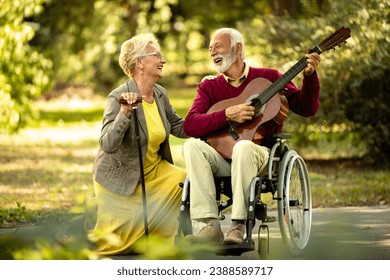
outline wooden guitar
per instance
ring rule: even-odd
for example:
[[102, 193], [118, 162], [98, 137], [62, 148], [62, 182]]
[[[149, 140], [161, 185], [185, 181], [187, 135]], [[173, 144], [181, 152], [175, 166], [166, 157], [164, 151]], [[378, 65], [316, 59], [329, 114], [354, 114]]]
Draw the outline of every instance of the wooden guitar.
[[[261, 126], [278, 125], [284, 121], [288, 113], [288, 103], [286, 98], [281, 91], [287, 83], [293, 79], [298, 74], [307, 66], [306, 58], [304, 57], [289, 70], [273, 83], [263, 78], [257, 78], [251, 81], [240, 95], [234, 98], [227, 99], [216, 103], [206, 113], [212, 113], [236, 105], [250, 101], [255, 108], [255, 114], [252, 120], [242, 123], [230, 122], [226, 128], [218, 131], [206, 137], [206, 141], [226, 159], [231, 159], [233, 147], [239, 140], [250, 140], [260, 145], [262, 138], [267, 135], [261, 135], [259, 129]], [[310, 53], [315, 52], [319, 54], [325, 51], [332, 49], [344, 42], [350, 37], [350, 28], [341, 27], [325, 39], [318, 45], [311, 49]]]

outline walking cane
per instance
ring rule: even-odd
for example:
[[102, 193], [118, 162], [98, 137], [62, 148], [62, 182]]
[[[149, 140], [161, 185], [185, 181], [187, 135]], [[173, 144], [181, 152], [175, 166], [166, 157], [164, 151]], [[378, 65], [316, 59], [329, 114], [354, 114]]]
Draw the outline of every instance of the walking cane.
[[[146, 191], [144, 173], [142, 155], [141, 145], [140, 138], [138, 121], [137, 112], [137, 104], [143, 100], [140, 96], [132, 109], [133, 116], [135, 124], [136, 140], [137, 140], [138, 154], [140, 168], [141, 178], [142, 193], [144, 224], [144, 233], [147, 238], [148, 235], [148, 219], [147, 210]], [[120, 98], [118, 103], [124, 104], [128, 104], [126, 99]], [[128, 92], [130, 92], [130, 90], [127, 83]]]
[[141, 146], [139, 131], [138, 119], [137, 114], [137, 106], [135, 106], [132, 111], [135, 122], [135, 128], [138, 151], [139, 162], [141, 175], [142, 196], [143, 205], [144, 223], [144, 233], [147, 238], [148, 235], [148, 219], [147, 210], [146, 191], [145, 182], [143, 164]]

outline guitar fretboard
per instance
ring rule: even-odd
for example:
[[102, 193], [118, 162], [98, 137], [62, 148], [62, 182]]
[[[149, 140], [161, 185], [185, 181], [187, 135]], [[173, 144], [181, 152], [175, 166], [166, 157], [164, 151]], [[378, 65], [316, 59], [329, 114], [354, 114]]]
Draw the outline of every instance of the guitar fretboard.
[[252, 105], [257, 109], [262, 106], [269, 100], [277, 93], [284, 88], [284, 86], [303, 70], [307, 65], [306, 58], [304, 57], [300, 60], [291, 68], [277, 80], [273, 83], [261, 93], [258, 97], [258, 101]]
[[[303, 57], [291, 68], [277, 80], [273, 83], [266, 89], [253, 101], [252, 100], [252, 105], [255, 106], [256, 110], [259, 109], [269, 100], [276, 94], [282, 90], [286, 84], [290, 81], [304, 69], [307, 65], [306, 57]], [[317, 46], [313, 47], [309, 53], [317, 52], [315, 53], [321, 54], [322, 50]]]
[[[282, 89], [283, 89], [286, 84], [290, 81], [305, 68], [307, 64], [306, 57], [301, 58], [297, 63], [278, 79], [267, 88], [254, 99], [252, 101], [252, 106], [254, 106], [256, 112], [260, 110], [263, 105]], [[228, 131], [233, 135], [234, 130], [240, 124], [236, 122], [229, 122]], [[235, 135], [234, 138], [237, 137], [238, 139], [238, 135]]]

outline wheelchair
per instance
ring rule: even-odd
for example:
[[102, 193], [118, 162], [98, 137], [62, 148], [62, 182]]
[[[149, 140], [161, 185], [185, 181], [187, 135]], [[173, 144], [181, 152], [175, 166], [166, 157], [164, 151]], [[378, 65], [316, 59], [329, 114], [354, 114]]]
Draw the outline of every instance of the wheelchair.
[[[281, 237], [289, 252], [294, 255], [299, 254], [306, 246], [310, 237], [312, 214], [312, 206], [310, 184], [307, 168], [304, 160], [296, 151], [289, 149], [286, 140], [292, 138], [290, 134], [281, 133], [273, 135], [275, 142], [271, 149], [268, 164], [265, 171], [251, 180], [250, 187], [250, 194], [248, 200], [248, 213], [246, 223], [246, 236], [243, 243], [231, 245], [219, 245], [215, 252], [220, 255], [234, 255], [238, 256], [245, 252], [256, 250], [253, 236], [256, 220], [260, 221], [257, 237], [258, 253], [261, 259], [267, 259], [269, 252], [269, 230], [268, 223], [278, 221]], [[182, 185], [183, 189], [179, 215], [179, 223], [176, 240], [193, 233], [192, 223], [189, 208], [190, 204], [189, 193], [190, 183], [188, 177]], [[216, 202], [218, 205], [219, 217], [222, 221], [225, 217], [221, 212], [232, 205], [231, 177], [215, 177], [216, 194]], [[261, 200], [264, 193], [272, 193], [272, 199], [277, 202], [277, 217], [267, 215], [267, 204]], [[226, 202], [223, 198], [227, 198]]]

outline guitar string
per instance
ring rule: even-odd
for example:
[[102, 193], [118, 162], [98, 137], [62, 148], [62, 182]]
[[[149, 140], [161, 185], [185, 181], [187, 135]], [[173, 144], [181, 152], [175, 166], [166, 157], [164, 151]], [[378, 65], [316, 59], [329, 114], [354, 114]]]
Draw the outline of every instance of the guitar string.
[[[278, 92], [291, 80], [300, 72], [307, 66], [306, 58], [304, 57], [294, 65], [294, 66], [278, 79], [267, 88], [265, 90], [258, 98], [260, 100], [260, 104], [255, 103], [255, 108], [259, 110], [259, 106], [262, 106], [268, 101]], [[230, 122], [229, 125], [234, 129], [240, 124], [236, 122]]]

